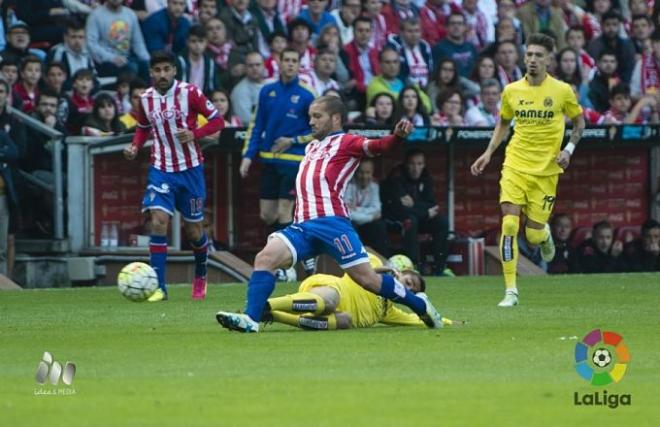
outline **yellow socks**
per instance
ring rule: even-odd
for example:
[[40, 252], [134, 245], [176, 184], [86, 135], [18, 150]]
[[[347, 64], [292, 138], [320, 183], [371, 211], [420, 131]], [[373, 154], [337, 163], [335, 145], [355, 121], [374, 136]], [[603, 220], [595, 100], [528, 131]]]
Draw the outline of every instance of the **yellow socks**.
[[305, 313], [322, 314], [325, 309], [325, 304], [323, 298], [316, 294], [309, 292], [300, 292], [293, 294], [269, 299], [268, 301], [271, 311], [281, 311], [291, 313]]
[[544, 242], [548, 239], [549, 235], [547, 228], [537, 229], [531, 228], [527, 226], [525, 229], [526, 238], [529, 243], [533, 245], [539, 245]]
[[500, 252], [505, 284], [507, 289], [516, 289], [516, 279], [518, 256], [518, 248], [517, 237], [519, 229], [519, 217], [515, 215], [504, 215], [502, 219], [502, 226], [500, 242]]
[[319, 330], [333, 330], [337, 329], [337, 322], [334, 314], [323, 316], [301, 315], [288, 313], [281, 311], [270, 311], [273, 317], [273, 321], [304, 329]]

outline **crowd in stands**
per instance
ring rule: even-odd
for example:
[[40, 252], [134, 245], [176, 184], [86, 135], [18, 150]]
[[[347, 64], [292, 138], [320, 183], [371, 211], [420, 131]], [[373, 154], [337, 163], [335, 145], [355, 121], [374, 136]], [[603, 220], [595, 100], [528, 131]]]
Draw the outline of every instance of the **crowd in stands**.
[[[69, 135], [105, 136], [129, 132], [135, 127], [135, 111], [140, 95], [149, 84], [148, 62], [151, 52], [169, 50], [178, 56], [178, 78], [196, 84], [211, 98], [230, 126], [248, 126], [261, 87], [271, 79], [278, 79], [280, 53], [288, 46], [298, 50], [301, 60], [300, 79], [319, 95], [331, 93], [341, 96], [349, 107], [354, 124], [389, 126], [403, 116], [419, 126], [493, 126], [498, 116], [499, 95], [505, 85], [524, 76], [523, 54], [526, 37], [538, 31], [554, 37], [558, 48], [550, 67], [551, 74], [573, 86], [589, 124], [660, 123], [660, 7], [651, 0], [217, 0], [4, 0], [0, 7], [0, 120], [9, 124], [6, 104], [22, 110], [48, 126]], [[16, 148], [16, 156], [4, 155], [0, 162], [10, 161], [31, 173], [48, 173], [52, 154], [43, 145], [44, 137], [25, 137], [20, 125], [11, 123], [4, 127]], [[2, 172], [3, 194], [12, 192], [8, 173]]]
[[[497, 118], [499, 95], [504, 85], [524, 76], [523, 53], [526, 37], [537, 31], [553, 36], [558, 47], [549, 70], [556, 77], [574, 86], [589, 124], [657, 123], [660, 80], [660, 13], [649, 0], [456, 0], [107, 0], [101, 4], [95, 0], [10, 0], [2, 3], [0, 29], [0, 76], [11, 86], [10, 104], [36, 116], [41, 93], [56, 94], [58, 105], [53, 126], [63, 127], [69, 135], [111, 135], [131, 130], [133, 106], [131, 88], [141, 88], [149, 81], [148, 60], [152, 52], [166, 49], [178, 55], [178, 78], [198, 85], [205, 93], [230, 101], [226, 113], [232, 126], [247, 126], [262, 84], [279, 76], [279, 56], [286, 46], [294, 47], [301, 55], [301, 79], [319, 95], [332, 91], [339, 94], [351, 108], [353, 122], [388, 126], [403, 116], [420, 126], [492, 126]], [[95, 99], [107, 91], [114, 99], [115, 109], [102, 102]]]

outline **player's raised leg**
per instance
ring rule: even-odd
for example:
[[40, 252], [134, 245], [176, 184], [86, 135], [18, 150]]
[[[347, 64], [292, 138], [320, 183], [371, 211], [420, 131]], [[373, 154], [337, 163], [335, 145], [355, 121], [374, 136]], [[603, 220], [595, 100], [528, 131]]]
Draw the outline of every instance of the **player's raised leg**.
[[242, 332], [258, 332], [261, 318], [268, 299], [275, 287], [275, 278], [274, 271], [278, 268], [291, 265], [295, 258], [295, 248], [288, 239], [280, 233], [270, 235], [266, 246], [255, 256], [254, 269], [247, 287], [247, 305], [244, 314], [233, 313], [221, 311], [216, 314], [216, 319], [225, 328]]
[[554, 258], [555, 252], [555, 247], [550, 228], [549, 223], [539, 223], [528, 218], [525, 229], [526, 240], [532, 245], [536, 245], [540, 246], [541, 256], [544, 261], [549, 262]]
[[516, 280], [517, 276], [518, 250], [517, 236], [518, 237], [521, 207], [504, 201], [501, 206], [502, 214], [502, 220], [500, 242], [500, 251], [503, 274], [506, 288], [504, 299], [497, 305], [501, 307], [511, 307], [518, 304], [518, 292]]
[[548, 222], [553, 208], [556, 201], [556, 193], [558, 181], [558, 175], [536, 177], [530, 185], [530, 190], [528, 195], [529, 203], [526, 211], [527, 217], [527, 221], [525, 231], [527, 241], [532, 245], [540, 247], [541, 256], [544, 261], [549, 262], [554, 258], [555, 252], [555, 247], [554, 243]]

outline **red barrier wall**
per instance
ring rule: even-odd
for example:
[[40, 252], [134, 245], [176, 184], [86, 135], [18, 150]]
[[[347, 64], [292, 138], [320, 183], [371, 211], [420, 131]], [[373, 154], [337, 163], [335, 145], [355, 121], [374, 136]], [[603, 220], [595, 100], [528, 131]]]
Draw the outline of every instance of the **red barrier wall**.
[[[624, 147], [617, 149], [581, 146], [570, 167], [560, 180], [558, 197], [555, 212], [568, 212], [572, 217], [575, 226], [590, 226], [597, 221], [608, 218], [615, 226], [640, 224], [647, 218], [649, 207], [649, 160], [648, 147]], [[120, 225], [120, 245], [128, 244], [129, 235], [142, 232], [141, 202], [146, 184], [147, 164], [145, 158], [139, 163], [125, 161], [119, 153], [94, 156], [94, 203], [96, 244], [100, 245], [101, 223], [105, 221], [118, 221]], [[469, 165], [480, 154], [481, 149], [457, 147], [455, 159], [455, 210], [456, 230], [462, 234], [474, 234], [499, 226], [498, 185], [502, 154], [494, 157], [486, 173], [479, 178], [469, 175]], [[238, 177], [239, 155], [234, 153], [232, 177], [234, 194], [235, 250], [249, 252], [262, 247], [269, 231], [259, 218], [259, 164], [253, 165], [248, 178], [244, 180]], [[207, 207], [213, 207], [215, 215], [213, 219], [215, 239], [228, 242], [228, 207], [230, 202], [227, 190], [228, 177], [226, 167], [228, 153], [214, 152], [207, 155], [206, 171], [208, 194]], [[436, 195], [442, 209], [446, 209], [447, 155], [446, 146], [419, 144], [427, 153], [427, 166], [434, 178]], [[376, 175], [380, 180], [403, 158], [405, 150], [401, 148], [376, 162]]]

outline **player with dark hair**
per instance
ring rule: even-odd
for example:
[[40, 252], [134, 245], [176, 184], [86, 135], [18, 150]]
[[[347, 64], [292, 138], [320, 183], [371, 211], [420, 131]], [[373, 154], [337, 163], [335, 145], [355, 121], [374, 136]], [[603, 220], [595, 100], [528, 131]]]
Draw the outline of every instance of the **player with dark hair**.
[[[225, 124], [214, 105], [193, 85], [174, 79], [177, 71], [175, 55], [167, 52], [158, 52], [151, 55], [150, 70], [153, 86], [142, 93], [137, 116], [137, 128], [132, 143], [124, 149], [124, 156], [129, 160], [133, 160], [152, 132], [155, 140], [151, 150], [151, 163], [142, 210], [150, 213], [152, 233], [150, 237], [150, 263], [158, 275], [159, 288], [148, 301], [160, 301], [168, 299], [165, 281], [165, 272], [167, 253], [167, 232], [170, 217], [176, 208], [181, 213], [184, 221], [184, 229], [193, 249], [195, 260], [195, 272], [192, 288], [192, 299], [204, 299], [206, 294], [206, 285], [208, 238], [202, 226], [206, 193], [201, 149], [196, 141], [221, 130]], [[197, 115], [203, 115], [208, 121], [204, 126], [197, 128]]]
[[[540, 245], [543, 260], [549, 263], [554, 257], [555, 249], [548, 221], [556, 199], [556, 189], [559, 175], [569, 166], [570, 159], [581, 137], [585, 124], [581, 108], [570, 86], [548, 75], [547, 70], [554, 47], [553, 39], [543, 34], [532, 34], [527, 41], [527, 49], [524, 57], [527, 73], [523, 78], [506, 86], [502, 94], [500, 117], [486, 151], [470, 166], [473, 175], [480, 175], [489, 163], [492, 155], [504, 138], [511, 121], [515, 118], [514, 134], [507, 147], [500, 183], [500, 201], [502, 216], [502, 226], [500, 248], [506, 290], [504, 299], [499, 303], [499, 307], [511, 307], [518, 304], [518, 292], [516, 281], [518, 254], [517, 240], [521, 212], [527, 216], [525, 235], [530, 245]], [[560, 150], [564, 135], [564, 114], [574, 122], [570, 142]]]
[[310, 123], [315, 140], [308, 144], [296, 178], [296, 206], [293, 224], [270, 235], [265, 247], [255, 258], [253, 273], [248, 284], [246, 314], [219, 311], [215, 318], [226, 328], [243, 332], [258, 332], [261, 318], [268, 299], [274, 288], [276, 269], [294, 265], [298, 259], [311, 257], [323, 253], [331, 255], [353, 280], [368, 291], [409, 307], [431, 328], [442, 327], [441, 317], [424, 293], [414, 294], [392, 276], [377, 274], [369, 264], [368, 255], [350, 221], [347, 207], [343, 199], [344, 191], [362, 158], [375, 156], [386, 152], [402, 142], [413, 130], [412, 124], [404, 120], [398, 122], [392, 135], [379, 139], [368, 139], [362, 136], [345, 134], [342, 130], [347, 108], [338, 97], [322, 96], [312, 103], [309, 110]]

